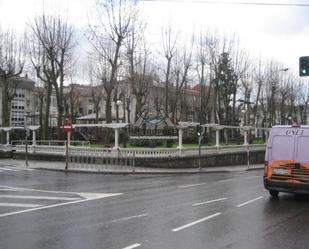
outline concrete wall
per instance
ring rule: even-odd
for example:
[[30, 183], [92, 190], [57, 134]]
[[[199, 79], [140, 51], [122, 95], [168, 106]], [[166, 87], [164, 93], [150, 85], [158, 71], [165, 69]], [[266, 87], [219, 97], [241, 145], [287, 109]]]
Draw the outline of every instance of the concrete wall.
[[[197, 156], [189, 156], [187, 157], [176, 157], [164, 158], [160, 157], [156, 158], [136, 158], [135, 163], [136, 166], [144, 167], [163, 168], [178, 168], [182, 169], [187, 168], [199, 168], [199, 160]], [[204, 167], [227, 166], [238, 165], [247, 165], [247, 152], [238, 152], [236, 153], [229, 153], [221, 154], [205, 155], [201, 157], [201, 166]], [[65, 157], [61, 155], [51, 155], [29, 154], [29, 159], [33, 160], [54, 161], [65, 161]], [[265, 151], [255, 151], [250, 153], [249, 158], [250, 160], [250, 164], [254, 164], [263, 163], [264, 161]], [[0, 154], [0, 158], [6, 158], [11, 157], [15, 159], [24, 159], [24, 153], [15, 153], [8, 155], [9, 154], [4, 155]]]
[[[136, 166], [150, 167], [159, 168], [199, 168], [199, 158], [195, 156], [189, 156], [187, 157], [182, 157], [160, 158], [156, 158], [140, 159], [136, 160]], [[209, 155], [205, 155], [201, 157], [201, 166], [204, 167], [228, 166], [235, 165], [246, 165], [248, 160], [246, 152], [239, 152], [235, 153], [217, 154]], [[263, 151], [250, 152], [249, 156], [250, 164], [256, 164], [264, 162], [265, 152]]]

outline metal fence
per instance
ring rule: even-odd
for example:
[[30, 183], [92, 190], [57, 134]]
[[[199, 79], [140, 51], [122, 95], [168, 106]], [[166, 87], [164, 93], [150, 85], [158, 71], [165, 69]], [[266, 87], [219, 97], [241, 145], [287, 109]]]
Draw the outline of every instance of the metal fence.
[[122, 170], [126, 170], [134, 172], [135, 170], [135, 151], [133, 153], [121, 150], [103, 149], [90, 149], [86, 150], [83, 148], [78, 148], [71, 147], [69, 148], [68, 165], [69, 169], [90, 169], [100, 171], [108, 171], [108, 170], [112, 171], [121, 169]]

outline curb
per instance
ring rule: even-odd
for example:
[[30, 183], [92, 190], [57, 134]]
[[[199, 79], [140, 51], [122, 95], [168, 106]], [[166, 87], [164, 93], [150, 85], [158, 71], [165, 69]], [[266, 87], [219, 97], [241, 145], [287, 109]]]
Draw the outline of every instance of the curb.
[[67, 170], [63, 169], [47, 168], [43, 168], [40, 167], [36, 168], [31, 168], [34, 169], [50, 171], [57, 171], [67, 173], [74, 173], [95, 174], [100, 174], [121, 175], [132, 175], [159, 174], [168, 174], [172, 175], [179, 174], [196, 174], [217, 173], [228, 173], [243, 172], [255, 170], [262, 170], [262, 168], [256, 168], [228, 170], [219, 170], [221, 169], [209, 171], [205, 170], [199, 171], [134, 171], [136, 172], [130, 171], [112, 171], [108, 170], [102, 171], [94, 171], [75, 169], [69, 169]]

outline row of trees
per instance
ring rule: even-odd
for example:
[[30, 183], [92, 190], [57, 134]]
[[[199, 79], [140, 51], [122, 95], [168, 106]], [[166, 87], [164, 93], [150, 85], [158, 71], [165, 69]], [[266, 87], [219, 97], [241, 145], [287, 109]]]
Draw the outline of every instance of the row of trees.
[[[89, 78], [89, 83], [93, 86], [91, 94], [97, 121], [102, 101], [105, 105], [105, 118], [108, 123], [112, 122], [112, 103], [123, 96], [127, 113], [131, 112], [129, 103], [134, 96], [136, 103], [136, 111], [139, 116], [149, 101], [150, 86], [154, 79], [159, 79], [164, 85], [164, 98], [157, 96], [154, 100], [157, 110], [163, 109], [175, 122], [188, 120], [190, 112], [187, 104], [188, 98], [187, 91], [192, 84], [198, 83], [200, 87], [200, 101], [193, 113], [198, 113], [198, 121], [202, 123], [216, 123], [232, 125], [238, 125], [242, 108], [245, 124], [255, 125], [260, 124], [265, 126], [274, 124], [275, 122], [286, 123], [288, 116], [294, 116], [298, 112], [302, 118], [307, 111], [309, 98], [308, 87], [279, 63], [262, 59], [254, 60], [242, 47], [236, 36], [227, 37], [215, 32], [205, 31], [186, 40], [169, 25], [162, 29], [161, 44], [151, 51], [147, 36], [147, 25], [142, 20], [136, 0], [96, 0], [96, 12], [84, 33], [90, 46], [87, 63]], [[11, 79], [22, 74], [26, 69], [34, 72], [40, 87], [39, 93], [40, 107], [40, 124], [43, 129], [43, 138], [47, 138], [50, 104], [52, 91], [56, 93], [58, 115], [57, 119], [58, 127], [62, 124], [65, 113], [69, 112], [72, 116], [78, 104], [78, 91], [72, 86], [68, 92], [64, 93], [64, 86], [72, 81], [71, 77], [80, 63], [77, 59], [81, 45], [78, 42], [76, 29], [68, 21], [58, 16], [47, 16], [43, 14], [32, 20], [24, 38], [11, 31], [0, 31], [0, 83], [2, 94], [2, 126], [10, 126], [10, 104], [16, 88]], [[116, 89], [117, 81], [126, 79], [129, 85], [127, 92]], [[60, 136], [60, 128], [57, 135]], [[239, 102], [240, 97], [243, 101]]]

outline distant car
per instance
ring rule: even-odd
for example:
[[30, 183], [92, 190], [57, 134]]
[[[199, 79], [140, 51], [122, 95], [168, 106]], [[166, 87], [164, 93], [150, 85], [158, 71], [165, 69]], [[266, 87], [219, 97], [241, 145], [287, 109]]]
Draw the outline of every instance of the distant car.
[[309, 126], [291, 125], [289, 126], [274, 126], [271, 130], [266, 149], [264, 168], [264, 185], [267, 190], [269, 190], [270, 195], [277, 197], [280, 192], [284, 192], [304, 194], [309, 194]]

